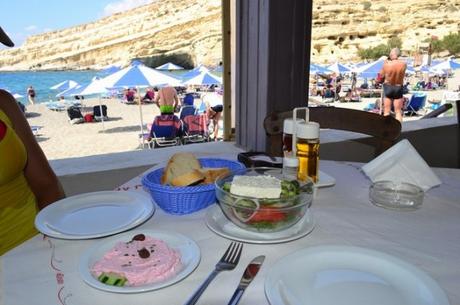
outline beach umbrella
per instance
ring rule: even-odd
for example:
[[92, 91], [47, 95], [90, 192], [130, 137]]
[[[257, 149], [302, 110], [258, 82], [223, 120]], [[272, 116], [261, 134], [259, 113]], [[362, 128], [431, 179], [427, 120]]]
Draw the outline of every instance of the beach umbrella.
[[357, 71], [358, 76], [365, 78], [376, 78], [378, 73], [382, 70], [383, 65], [385, 61], [385, 58], [381, 58], [373, 62], [367, 64], [358, 68]]
[[181, 83], [184, 85], [222, 85], [222, 78], [219, 77], [214, 75], [209, 72], [202, 72], [185, 80]]
[[212, 72], [216, 72], [220, 73], [223, 72], [223, 67], [224, 66], [221, 65], [217, 66], [214, 70], [213, 68]]
[[423, 73], [427, 73], [431, 72], [429, 67], [425, 65], [423, 66], [421, 66], [419, 70], [419, 71]]
[[203, 65], [200, 65], [182, 75], [181, 78], [184, 80], [186, 80], [198, 75], [202, 72], [210, 72], [210, 70]]
[[121, 67], [115, 65], [111, 65], [109, 66], [108, 66], [102, 70], [101, 69], [100, 73], [105, 75], [107, 74], [111, 74], [119, 71], [120, 69], [121, 71]]
[[442, 62], [436, 65], [432, 66], [432, 69], [435, 70], [451, 70], [460, 69], [460, 63], [458, 63], [451, 59], [449, 59], [447, 60]]
[[100, 78], [94, 78], [89, 84], [80, 86], [73, 91], [74, 92], [67, 93], [67, 95], [74, 95], [72, 96], [79, 95], [83, 96], [88, 95], [92, 95], [105, 93], [109, 92], [109, 91], [102, 82]]
[[[124, 88], [158, 86], [165, 85], [180, 86], [180, 80], [148, 67], [139, 62], [136, 63], [131, 65], [102, 79], [101, 81], [106, 88]], [[142, 106], [139, 98], [139, 110], [140, 116], [141, 134], [143, 134], [143, 123]]]
[[411, 74], [411, 75], [416, 73], [416, 71], [415, 71], [413, 66], [411, 65], [407, 65], [406, 70], [406, 74]]
[[140, 87], [144, 87], [165, 85], [170, 84], [168, 85], [176, 86], [180, 85], [180, 81], [175, 78], [139, 63], [127, 67], [106, 77], [101, 80], [104, 84], [106, 88], [119, 88]]
[[351, 73], [352, 71], [350, 68], [344, 65], [339, 63], [340, 62], [337, 62], [327, 67], [330, 70], [337, 73], [338, 74], [342, 74]]
[[78, 94], [73, 94], [77, 92], [85, 85], [80, 85], [80, 84], [72, 88], [67, 89], [57, 94], [56, 93], [56, 97], [67, 96], [71, 96], [80, 95]]
[[169, 70], [167, 71], [176, 70], [183, 70], [184, 68], [180, 66], [174, 64], [170, 62], [169, 62], [154, 68], [157, 70]]
[[57, 90], [61, 91], [66, 90], [73, 88], [78, 85], [78, 83], [72, 80], [66, 80], [64, 81], [59, 83], [49, 88], [52, 90]]
[[317, 64], [311, 63], [310, 64], [310, 73], [313, 74], [329, 74], [333, 73], [333, 71], [327, 68]]
[[103, 130], [105, 130], [104, 122], [104, 118], [102, 108], [101, 98], [101, 94], [109, 92], [109, 91], [102, 82], [100, 78], [95, 77], [89, 84], [78, 86], [78, 88], [76, 88], [70, 89], [73, 91], [69, 91], [64, 95], [67, 96], [79, 96], [98, 95], [99, 105], [101, 115], [101, 119]]

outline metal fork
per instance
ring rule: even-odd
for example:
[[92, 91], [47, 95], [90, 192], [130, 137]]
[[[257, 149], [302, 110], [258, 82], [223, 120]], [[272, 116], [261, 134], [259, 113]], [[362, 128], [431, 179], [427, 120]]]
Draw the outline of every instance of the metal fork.
[[215, 268], [207, 278], [196, 291], [192, 296], [184, 305], [192, 305], [196, 303], [204, 291], [210, 283], [217, 275], [220, 271], [232, 270], [235, 268], [239, 261], [242, 252], [243, 244], [241, 243], [232, 242], [229, 246], [226, 251], [222, 257], [216, 265]]

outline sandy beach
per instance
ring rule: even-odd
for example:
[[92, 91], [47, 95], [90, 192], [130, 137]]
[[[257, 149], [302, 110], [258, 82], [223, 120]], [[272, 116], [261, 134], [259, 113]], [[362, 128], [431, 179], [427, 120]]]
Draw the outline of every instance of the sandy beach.
[[[36, 138], [49, 160], [95, 155], [109, 153], [129, 151], [139, 149], [140, 118], [140, 114], [138, 105], [126, 105], [115, 99], [103, 99], [102, 103], [107, 105], [109, 120], [104, 122], [105, 131], [102, 122], [86, 123], [70, 125], [66, 111], [56, 111], [50, 110], [44, 105], [40, 104], [27, 106], [27, 118], [30, 125], [43, 127], [39, 130]], [[159, 109], [156, 105], [150, 104], [143, 104], [142, 109], [144, 125], [153, 121], [154, 117], [159, 114]], [[85, 99], [83, 105], [83, 116], [87, 111], [92, 113], [92, 107], [99, 104], [98, 99]]]
[[[104, 131], [102, 122], [86, 123], [70, 125], [66, 111], [54, 111], [41, 104], [27, 106], [28, 121], [31, 126], [41, 126], [36, 138], [49, 160], [69, 158], [129, 151], [140, 149], [140, 144], [138, 136], [140, 132], [140, 114], [138, 105], [126, 105], [115, 99], [101, 99], [102, 103], [107, 105], [109, 120], [104, 122]], [[142, 108], [144, 127], [153, 120], [155, 116], [159, 114], [159, 108], [152, 104], [143, 104]], [[372, 98], [366, 98], [358, 103], [336, 103], [327, 104], [331, 106], [349, 108], [361, 110], [376, 99]], [[91, 112], [94, 105], [98, 105], [98, 99], [85, 99], [82, 113]], [[441, 99], [443, 91], [428, 91], [428, 99]], [[415, 116], [413, 117], [405, 117], [404, 122], [420, 118]]]

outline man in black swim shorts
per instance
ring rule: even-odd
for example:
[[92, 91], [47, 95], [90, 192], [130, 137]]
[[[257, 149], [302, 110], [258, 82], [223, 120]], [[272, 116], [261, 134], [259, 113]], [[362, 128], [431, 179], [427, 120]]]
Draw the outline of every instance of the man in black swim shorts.
[[390, 52], [389, 58], [384, 64], [380, 74], [383, 75], [384, 79], [383, 89], [384, 93], [384, 116], [390, 115], [391, 107], [393, 104], [396, 119], [402, 122], [402, 111], [404, 98], [403, 97], [403, 85], [406, 68], [406, 63], [398, 59], [400, 52], [398, 48], [393, 48]]
[[206, 103], [208, 107], [207, 109], [207, 113], [208, 119], [213, 121], [214, 130], [213, 131], [213, 136], [215, 141], [217, 141], [218, 137], [219, 123], [223, 109], [222, 99], [223, 99], [221, 90], [220, 90], [206, 94], [204, 98]]
[[385, 84], [384, 82], [383, 87], [384, 91], [384, 95], [385, 97], [393, 100], [397, 99], [401, 99], [403, 96], [403, 86], [401, 85], [393, 85]]

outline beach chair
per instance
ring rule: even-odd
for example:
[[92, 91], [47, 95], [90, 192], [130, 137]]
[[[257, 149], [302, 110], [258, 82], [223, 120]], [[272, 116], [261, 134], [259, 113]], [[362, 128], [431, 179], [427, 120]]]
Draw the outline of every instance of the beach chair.
[[184, 144], [190, 143], [209, 142], [210, 136], [208, 129], [208, 118], [206, 114], [198, 114], [196, 115], [192, 115], [186, 116], [183, 120], [183, 133], [182, 139]]
[[76, 124], [83, 123], [84, 121], [83, 115], [78, 107], [72, 107], [74, 106], [67, 108], [67, 113], [71, 124]]
[[426, 93], [415, 92], [411, 97], [408, 103], [404, 109], [404, 111], [405, 115], [409, 115], [410, 116], [415, 115], [419, 114], [417, 113], [424, 108], [426, 103], [427, 95]]
[[151, 127], [149, 136], [150, 140], [148, 143], [150, 148], [164, 147], [169, 146], [173, 146], [177, 145], [181, 143], [179, 138], [180, 132], [182, 128], [182, 124], [179, 118], [175, 115], [157, 115], [154, 120]]
[[62, 103], [60, 102], [47, 102], [43, 104], [50, 110], [55, 111], [65, 111], [68, 107]]
[[[104, 120], [108, 120], [107, 111], [107, 106], [105, 105], [97, 105], [93, 107], [93, 114], [94, 118], [96, 121], [100, 121], [102, 116]], [[101, 114], [101, 108], [102, 110], [102, 115]]]
[[35, 137], [39, 135], [39, 132], [42, 127], [43, 126], [37, 126], [31, 125], [30, 127], [32, 132]]
[[183, 121], [183, 119], [187, 116], [195, 115], [197, 113], [197, 109], [192, 105], [186, 105], [181, 108], [180, 115], [179, 115], [181, 120]]

